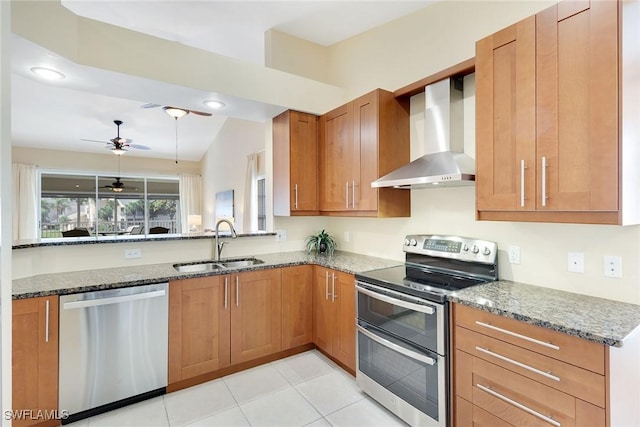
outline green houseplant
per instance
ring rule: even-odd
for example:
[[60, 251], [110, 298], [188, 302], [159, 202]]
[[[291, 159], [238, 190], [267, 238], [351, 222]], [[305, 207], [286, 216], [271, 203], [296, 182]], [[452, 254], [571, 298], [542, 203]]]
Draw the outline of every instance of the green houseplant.
[[336, 240], [323, 229], [321, 232], [308, 236], [305, 243], [306, 245], [307, 252], [310, 253], [314, 251], [318, 254], [326, 253], [331, 256], [337, 246]]

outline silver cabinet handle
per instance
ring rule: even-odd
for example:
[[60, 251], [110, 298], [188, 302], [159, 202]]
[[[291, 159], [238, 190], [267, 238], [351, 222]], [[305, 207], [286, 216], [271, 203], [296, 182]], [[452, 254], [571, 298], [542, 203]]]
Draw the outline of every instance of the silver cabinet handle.
[[49, 300], [45, 300], [45, 343], [48, 343], [49, 341], [50, 318], [50, 302]]
[[294, 194], [295, 198], [294, 203], [294, 208], [297, 209], [298, 209], [298, 186], [296, 183], [294, 186]]
[[236, 305], [238, 308], [239, 304], [239, 300], [240, 296], [239, 289], [239, 276], [236, 276]]
[[549, 372], [545, 372], [536, 368], [530, 366], [509, 358], [507, 357], [491, 351], [491, 350], [476, 346], [476, 350], [496, 358], [528, 370], [535, 373], [558, 382], [560, 381], [560, 377], [554, 375]]
[[497, 331], [505, 334], [525, 340], [542, 346], [556, 350], [560, 350], [560, 347], [551, 343], [545, 342], [523, 335], [504, 329], [491, 325], [491, 324], [479, 321], [474, 321], [477, 325]]
[[350, 208], [349, 207], [349, 184], [350, 183], [346, 182], [346, 195], [345, 199], [346, 203], [346, 209]]
[[327, 270], [325, 273], [325, 299], [328, 300], [330, 294], [328, 289], [329, 273]]
[[225, 276], [224, 291], [224, 308], [227, 309], [228, 307], [228, 276]]
[[364, 335], [370, 339], [384, 346], [408, 357], [412, 359], [417, 360], [432, 366], [435, 365], [436, 361], [435, 359], [426, 356], [413, 351], [407, 349], [399, 345], [393, 343], [371, 332], [359, 325], [356, 325], [357, 330]]
[[520, 177], [521, 181], [520, 192], [520, 206], [523, 207], [525, 206], [525, 168], [526, 170], [525, 161], [521, 159], [520, 170]]
[[100, 306], [119, 303], [139, 300], [165, 296], [166, 294], [165, 290], [158, 290], [144, 293], [120, 296], [116, 297], [104, 298], [92, 300], [85, 300], [68, 302], [64, 303], [63, 308], [65, 310]]
[[335, 273], [332, 273], [332, 302], [335, 302], [336, 297], [335, 288], [335, 280], [336, 276]]
[[545, 415], [538, 412], [524, 405], [501, 394], [492, 390], [489, 386], [485, 386], [479, 383], [475, 385], [480, 389], [505, 402], [510, 404], [540, 419], [544, 421], [557, 427], [561, 427], [561, 424], [550, 416]]
[[355, 210], [356, 204], [356, 199], [355, 190], [356, 186], [355, 181], [352, 181], [352, 208], [354, 208]]
[[547, 163], [546, 158], [544, 155], [542, 158], [542, 169], [541, 174], [542, 172], [541, 178], [542, 194], [541, 198], [542, 206], [545, 207], [547, 198], [546, 191], [546, 173]]

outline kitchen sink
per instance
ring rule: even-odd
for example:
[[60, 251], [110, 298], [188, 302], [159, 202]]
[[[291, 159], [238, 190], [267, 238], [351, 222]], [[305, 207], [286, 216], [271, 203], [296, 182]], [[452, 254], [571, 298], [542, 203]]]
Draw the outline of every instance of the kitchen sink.
[[212, 271], [220, 270], [226, 268], [218, 263], [212, 262], [202, 262], [204, 263], [190, 264], [177, 264], [173, 267], [179, 272], [188, 273], [192, 273]]
[[187, 273], [193, 273], [223, 270], [230, 268], [238, 268], [247, 267], [264, 263], [264, 261], [253, 257], [249, 258], [238, 258], [222, 260], [218, 261], [219, 262], [209, 261], [192, 264], [175, 264], [174, 267], [178, 272]]
[[227, 268], [235, 268], [246, 267], [265, 263], [264, 261], [253, 257], [251, 258], [243, 258], [223, 260], [222, 259], [219, 263]]

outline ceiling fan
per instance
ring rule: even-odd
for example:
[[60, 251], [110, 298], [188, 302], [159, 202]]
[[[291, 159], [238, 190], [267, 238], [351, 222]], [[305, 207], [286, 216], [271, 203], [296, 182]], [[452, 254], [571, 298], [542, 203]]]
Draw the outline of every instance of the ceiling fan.
[[206, 117], [212, 116], [212, 113], [205, 112], [177, 107], [171, 106], [163, 106], [159, 104], [152, 103], [143, 104], [140, 108], [147, 109], [162, 107], [163, 110], [173, 117], [178, 118], [189, 113], [202, 116], [208, 116]]
[[103, 141], [87, 139], [80, 139], [83, 141], [105, 143], [107, 148], [113, 152], [117, 155], [121, 155], [128, 151], [128, 149], [150, 150], [150, 147], [144, 145], [136, 144], [131, 144], [132, 140], [120, 137], [120, 126], [124, 123], [120, 120], [114, 120], [114, 124], [116, 124], [117, 128], [117, 136], [109, 141]]
[[113, 192], [120, 193], [126, 190], [132, 190], [136, 191], [140, 189], [136, 187], [131, 187], [125, 186], [123, 182], [121, 182], [121, 178], [119, 177], [120, 173], [120, 158], [118, 155], [118, 177], [114, 177], [115, 181], [108, 185], [100, 186], [99, 188], [109, 189]]

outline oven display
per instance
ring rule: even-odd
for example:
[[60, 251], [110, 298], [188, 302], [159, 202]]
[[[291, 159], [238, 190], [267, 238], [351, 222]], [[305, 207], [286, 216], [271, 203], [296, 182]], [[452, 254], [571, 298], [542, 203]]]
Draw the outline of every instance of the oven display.
[[460, 253], [462, 242], [450, 241], [451, 240], [430, 239], [426, 239], [423, 245], [423, 249], [428, 250], [443, 252], [452, 253]]

